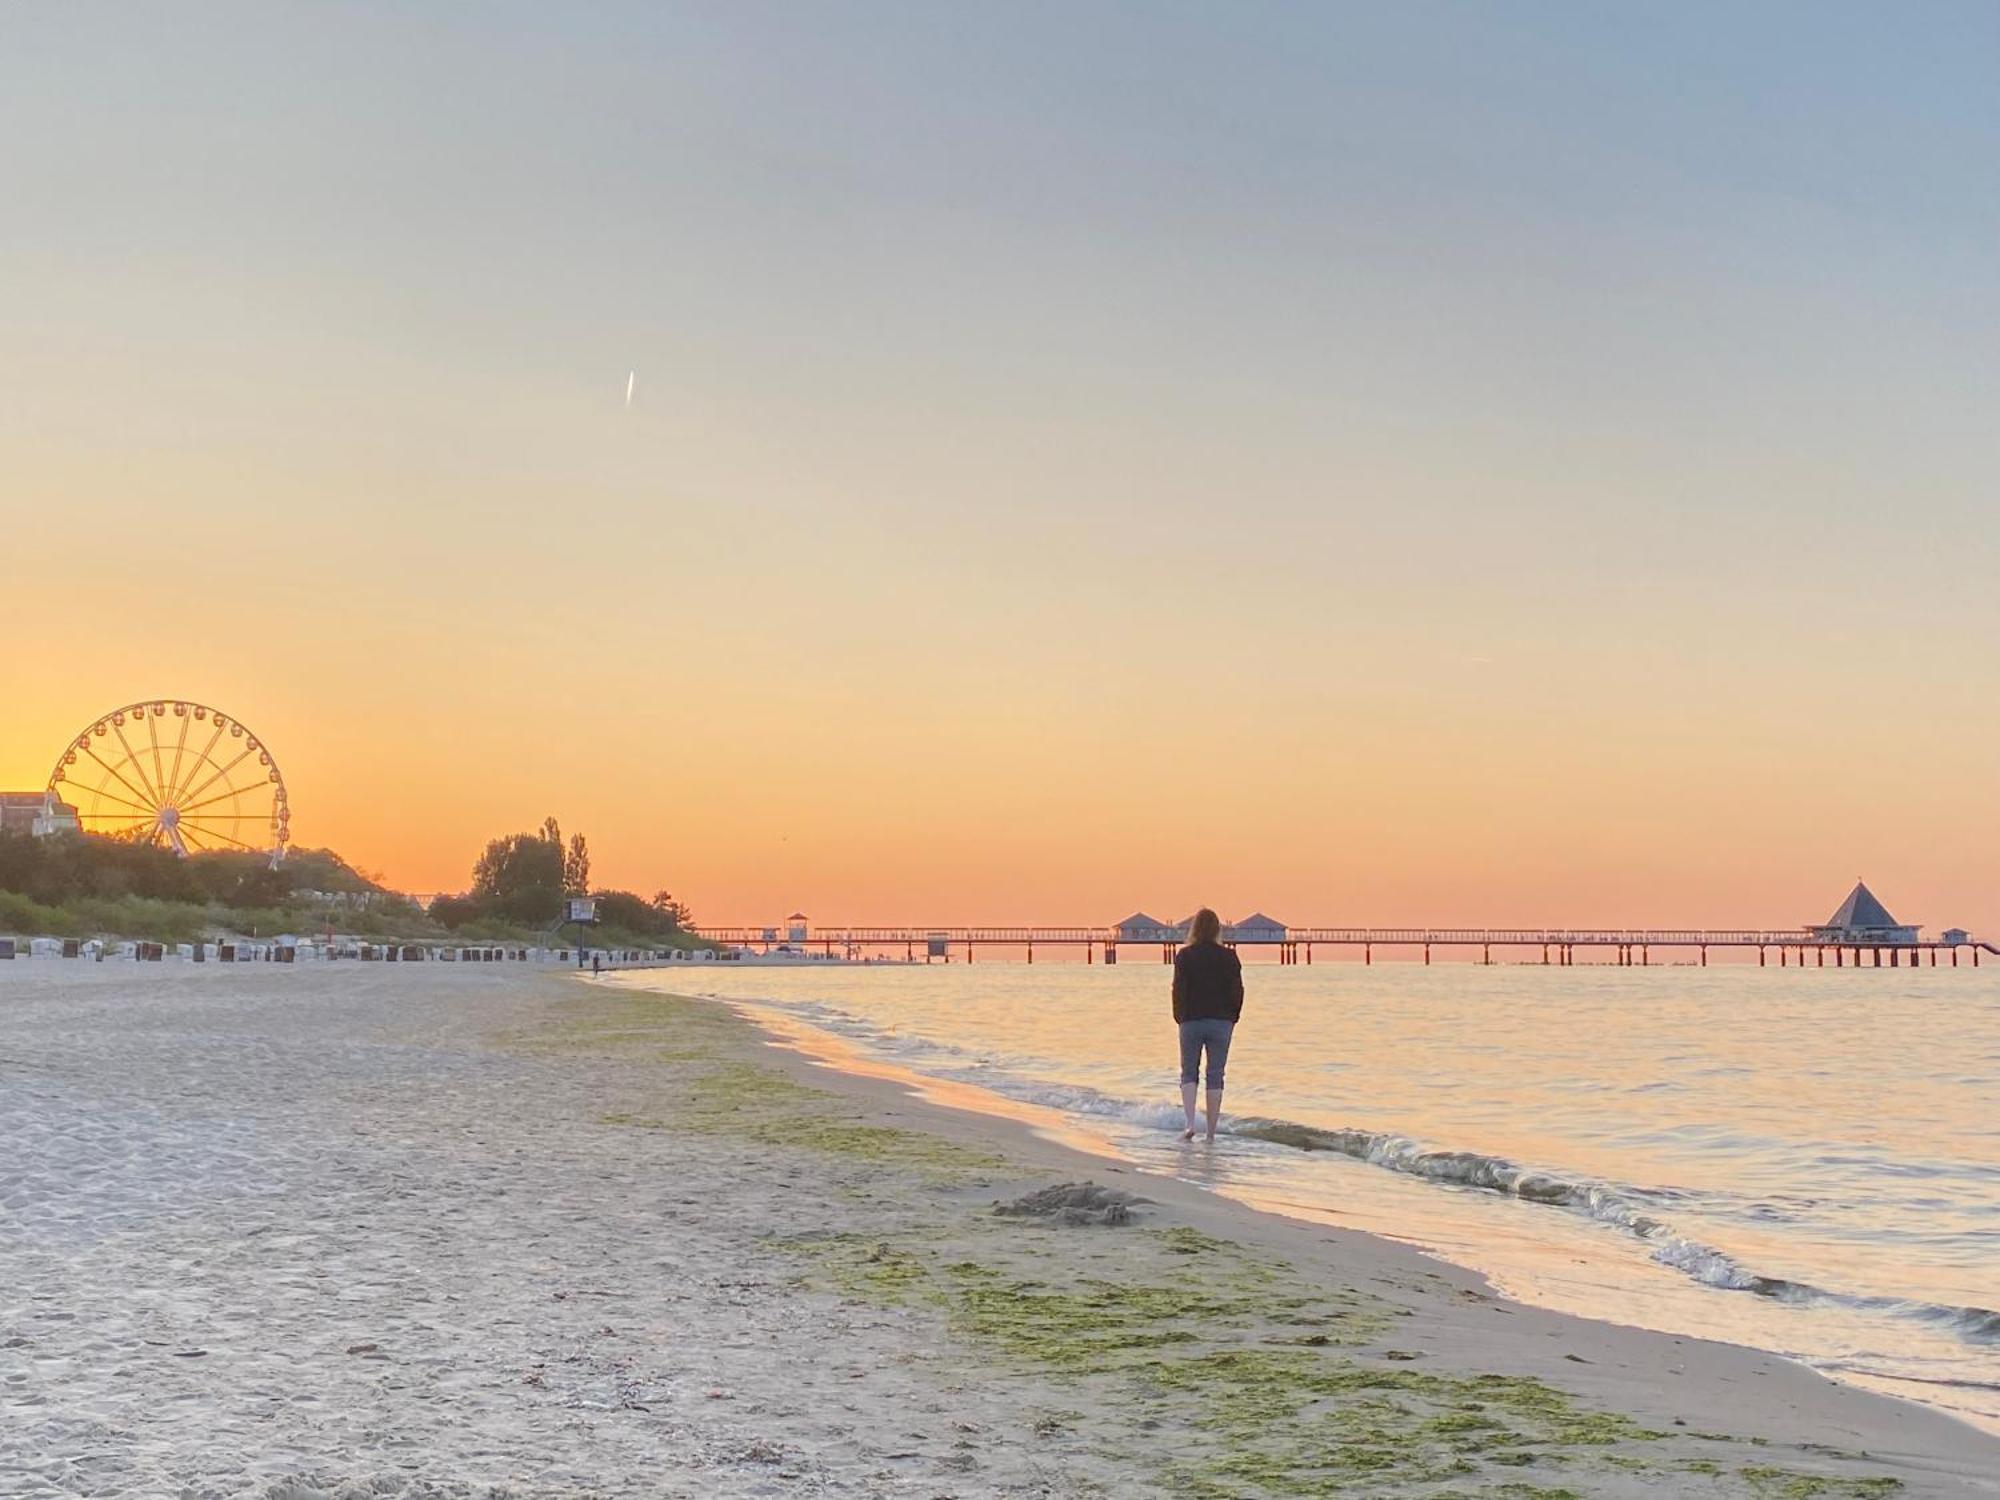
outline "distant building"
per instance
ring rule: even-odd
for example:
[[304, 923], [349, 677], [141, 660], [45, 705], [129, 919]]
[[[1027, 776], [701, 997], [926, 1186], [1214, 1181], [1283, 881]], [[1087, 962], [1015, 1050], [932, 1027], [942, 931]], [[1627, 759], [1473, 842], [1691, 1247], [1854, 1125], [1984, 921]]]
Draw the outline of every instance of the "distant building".
[[1827, 923], [1807, 927], [1812, 936], [1831, 942], [1891, 945], [1916, 943], [1920, 926], [1899, 923], [1865, 885], [1860, 881]]
[[1942, 933], [1941, 941], [1948, 946], [1961, 946], [1969, 943], [1969, 934], [1967, 930], [1962, 928], [1948, 928]]
[[1264, 943], [1282, 943], [1286, 941], [1288, 928], [1260, 911], [1224, 927], [1223, 937], [1226, 942], [1255, 944]]
[[0, 831], [30, 833], [34, 821], [42, 816], [45, 794], [41, 792], [0, 792]]
[[787, 941], [792, 942], [805, 942], [808, 936], [809, 924], [806, 914], [795, 912], [787, 918]]
[[43, 791], [29, 792], [0, 792], [0, 831], [30, 833], [39, 836], [66, 831], [75, 832], [79, 827], [77, 811], [73, 806], [55, 799]]
[[1185, 926], [1167, 923], [1142, 912], [1137, 912], [1115, 925], [1113, 929], [1119, 942], [1179, 942], [1185, 931]]

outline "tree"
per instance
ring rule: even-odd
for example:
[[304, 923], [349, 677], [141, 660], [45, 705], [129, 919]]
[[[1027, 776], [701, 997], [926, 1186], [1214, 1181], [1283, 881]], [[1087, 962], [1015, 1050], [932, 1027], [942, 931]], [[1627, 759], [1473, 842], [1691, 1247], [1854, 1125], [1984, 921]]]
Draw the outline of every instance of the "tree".
[[558, 820], [553, 816], [547, 816], [544, 821], [541, 832], [542, 838], [560, 849], [563, 845], [563, 840]]
[[572, 836], [567, 855], [563, 863], [563, 882], [566, 892], [575, 895], [588, 895], [590, 891], [590, 862], [585, 835], [579, 833]]
[[650, 904], [653, 910], [666, 920], [670, 931], [684, 931], [692, 927], [693, 915], [689, 907], [666, 890], [662, 889], [654, 894]]
[[540, 923], [553, 922], [561, 912], [565, 880], [565, 863], [561, 847], [545, 837], [522, 833], [490, 841], [474, 868], [472, 897], [488, 910], [518, 921]]
[[476, 899], [468, 895], [441, 895], [434, 899], [428, 910], [428, 917], [453, 931], [484, 913]]

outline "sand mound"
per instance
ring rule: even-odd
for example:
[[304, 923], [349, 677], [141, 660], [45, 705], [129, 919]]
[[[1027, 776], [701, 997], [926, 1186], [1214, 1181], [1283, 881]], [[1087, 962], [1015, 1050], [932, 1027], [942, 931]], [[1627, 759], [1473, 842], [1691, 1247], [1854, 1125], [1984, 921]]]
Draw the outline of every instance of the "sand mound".
[[1135, 1195], [1088, 1182], [1071, 1182], [1037, 1190], [1008, 1203], [995, 1202], [993, 1212], [1001, 1217], [1032, 1218], [1067, 1225], [1122, 1225], [1131, 1222], [1133, 1206], [1149, 1201]]

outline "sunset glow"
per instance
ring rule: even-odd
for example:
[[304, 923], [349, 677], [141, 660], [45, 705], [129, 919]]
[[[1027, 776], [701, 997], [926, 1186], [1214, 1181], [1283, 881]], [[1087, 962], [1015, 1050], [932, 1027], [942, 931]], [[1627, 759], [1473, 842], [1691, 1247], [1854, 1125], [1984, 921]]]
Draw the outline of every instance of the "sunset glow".
[[1456, 15], [1449, 48], [1431, 11], [1178, 11], [1133, 34], [1115, 10], [890, 8], [840, 29], [760, 6], [612, 9], [554, 38], [530, 6], [463, 13], [22, 12], [0, 67], [1, 181], [21, 232], [0, 243], [0, 508], [11, 543], [0, 628], [11, 648], [0, 785], [39, 788], [69, 735], [117, 703], [179, 693], [242, 715], [282, 759], [300, 846], [331, 846], [405, 890], [460, 889], [484, 840], [555, 816], [589, 835], [602, 881], [682, 895], [709, 920], [1077, 921], [1209, 905], [1303, 922], [1797, 923], [1820, 919], [1860, 875], [1914, 923], [2000, 926], [1996, 493], [1993, 16], [1963, 12], [1967, 38], [1862, 10], [1796, 39], [1784, 77], [1750, 71], [1742, 31], [1778, 23], [1576, 12], [1560, 36], [1497, 10]]

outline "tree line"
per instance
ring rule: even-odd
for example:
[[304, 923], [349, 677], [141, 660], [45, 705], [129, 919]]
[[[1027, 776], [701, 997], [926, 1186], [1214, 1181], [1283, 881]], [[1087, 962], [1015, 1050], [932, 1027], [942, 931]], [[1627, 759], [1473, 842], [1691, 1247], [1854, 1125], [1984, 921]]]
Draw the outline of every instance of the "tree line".
[[384, 893], [379, 882], [358, 872], [331, 850], [293, 850], [276, 869], [262, 853], [212, 850], [181, 857], [167, 847], [140, 840], [71, 833], [40, 837], [16, 831], [0, 833], [0, 889], [52, 907], [90, 899], [115, 900], [130, 897], [236, 908], [272, 908], [287, 905], [301, 892]]
[[489, 841], [473, 867], [471, 888], [463, 894], [439, 897], [429, 908], [430, 918], [452, 929], [477, 920], [497, 919], [529, 926], [551, 927], [562, 918], [568, 898], [589, 896], [596, 900], [598, 921], [640, 936], [668, 936], [688, 930], [693, 918], [687, 906], [664, 889], [648, 899], [630, 891], [592, 888], [588, 840], [579, 832], [565, 841], [557, 819], [548, 817], [538, 832], [513, 834]]

